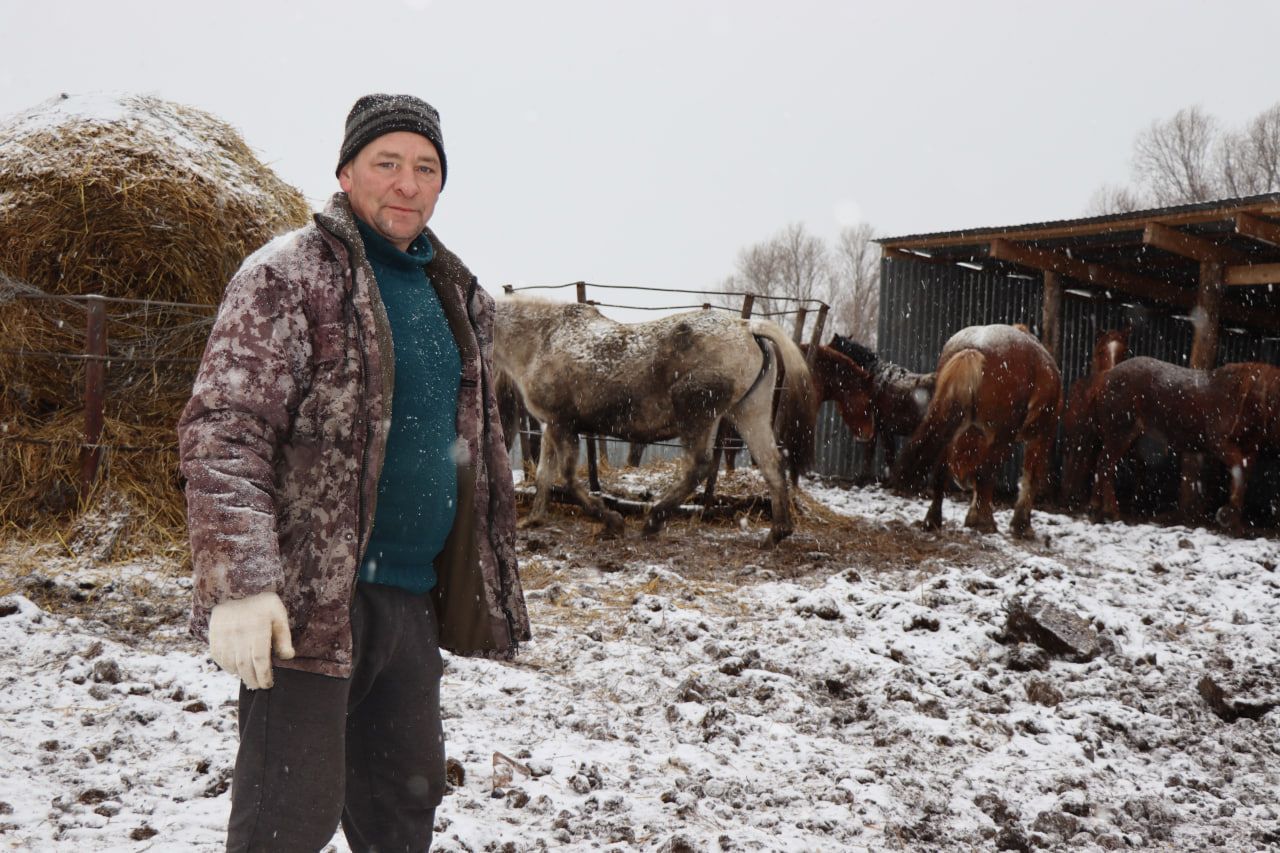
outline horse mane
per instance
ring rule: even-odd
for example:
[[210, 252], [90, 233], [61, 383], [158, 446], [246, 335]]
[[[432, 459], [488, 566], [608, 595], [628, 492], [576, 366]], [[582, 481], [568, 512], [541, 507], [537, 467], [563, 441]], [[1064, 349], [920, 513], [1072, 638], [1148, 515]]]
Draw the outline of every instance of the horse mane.
[[879, 356], [868, 347], [851, 339], [834, 333], [829, 346], [851, 359], [861, 367], [869, 372], [875, 373], [879, 362]]

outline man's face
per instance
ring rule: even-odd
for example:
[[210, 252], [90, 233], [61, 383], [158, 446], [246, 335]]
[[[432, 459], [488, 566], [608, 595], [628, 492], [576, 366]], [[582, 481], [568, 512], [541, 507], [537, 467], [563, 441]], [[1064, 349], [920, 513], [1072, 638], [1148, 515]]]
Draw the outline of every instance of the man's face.
[[368, 144], [339, 172], [340, 187], [347, 193], [355, 215], [404, 252], [424, 228], [431, 217], [442, 187], [442, 178], [439, 158], [433, 142], [414, 132], [398, 131], [377, 137]]

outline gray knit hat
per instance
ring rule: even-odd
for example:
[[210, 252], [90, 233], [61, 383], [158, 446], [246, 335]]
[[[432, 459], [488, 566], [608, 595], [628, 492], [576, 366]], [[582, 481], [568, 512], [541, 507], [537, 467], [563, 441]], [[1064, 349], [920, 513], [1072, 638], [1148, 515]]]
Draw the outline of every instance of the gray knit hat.
[[428, 103], [412, 95], [371, 94], [358, 98], [346, 119], [344, 138], [335, 175], [365, 146], [378, 137], [391, 132], [404, 131], [418, 133], [432, 142], [440, 158], [442, 186], [447, 178], [447, 167], [438, 111]]

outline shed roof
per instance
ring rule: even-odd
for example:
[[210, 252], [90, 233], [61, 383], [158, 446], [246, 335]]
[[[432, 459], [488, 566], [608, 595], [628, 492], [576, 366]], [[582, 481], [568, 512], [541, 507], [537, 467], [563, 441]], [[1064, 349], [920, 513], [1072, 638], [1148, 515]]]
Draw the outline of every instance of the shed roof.
[[1008, 266], [1023, 270], [1052, 271], [1070, 280], [1070, 286], [1104, 290], [1146, 302], [1188, 309], [1195, 305], [1202, 263], [1222, 264], [1225, 287], [1222, 320], [1272, 332], [1280, 329], [1280, 251], [1280, 192], [1101, 216], [999, 227], [970, 229], [878, 239], [885, 257], [949, 264]]

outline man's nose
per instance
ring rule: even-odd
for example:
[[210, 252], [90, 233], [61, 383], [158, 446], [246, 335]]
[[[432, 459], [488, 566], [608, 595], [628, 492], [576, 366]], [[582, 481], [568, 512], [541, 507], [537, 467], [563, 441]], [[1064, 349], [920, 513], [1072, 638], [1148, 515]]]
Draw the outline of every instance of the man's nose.
[[418, 192], [418, 186], [414, 174], [409, 170], [400, 170], [396, 176], [395, 189], [402, 195], [406, 197], [414, 197]]

